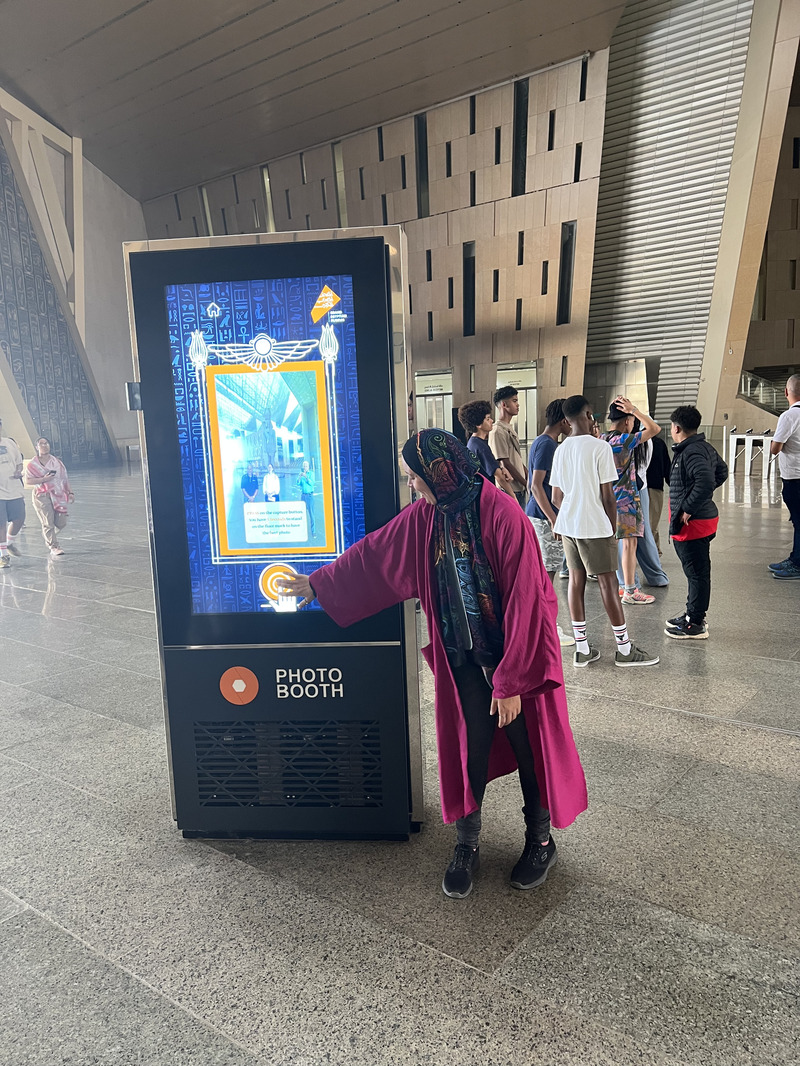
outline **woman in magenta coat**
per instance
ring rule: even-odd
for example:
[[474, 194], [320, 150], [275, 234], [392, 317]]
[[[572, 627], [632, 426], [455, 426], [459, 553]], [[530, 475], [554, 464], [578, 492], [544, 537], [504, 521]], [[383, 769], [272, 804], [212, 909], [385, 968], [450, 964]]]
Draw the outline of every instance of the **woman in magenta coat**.
[[480, 810], [487, 781], [518, 770], [524, 800], [525, 846], [510, 876], [513, 887], [526, 890], [543, 882], [557, 855], [549, 827], [569, 826], [587, 806], [585, 779], [569, 725], [556, 620], [557, 603], [531, 524], [515, 502], [480, 475], [477, 459], [452, 435], [437, 429], [426, 429], [412, 436], [402, 451], [409, 484], [422, 498], [308, 578], [301, 575], [287, 578], [282, 591], [303, 598], [301, 607], [315, 598], [338, 625], [346, 626], [406, 599], [420, 598], [432, 640], [421, 652], [434, 672], [436, 722], [442, 808], [445, 822], [456, 822], [458, 843], [441, 885], [446, 895], [466, 898], [479, 865]]

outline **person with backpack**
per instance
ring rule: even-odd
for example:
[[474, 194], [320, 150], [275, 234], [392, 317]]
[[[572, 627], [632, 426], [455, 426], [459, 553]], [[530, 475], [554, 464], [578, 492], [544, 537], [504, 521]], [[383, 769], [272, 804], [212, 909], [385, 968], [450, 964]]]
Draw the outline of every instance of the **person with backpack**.
[[666, 621], [665, 635], [677, 639], [707, 639], [706, 614], [710, 603], [711, 587], [710, 543], [717, 534], [718, 512], [712, 493], [728, 479], [728, 467], [714, 448], [698, 430], [703, 418], [696, 407], [688, 405], [676, 408], [670, 416], [674, 455], [669, 478], [670, 535], [688, 581], [688, 595], [685, 613]]

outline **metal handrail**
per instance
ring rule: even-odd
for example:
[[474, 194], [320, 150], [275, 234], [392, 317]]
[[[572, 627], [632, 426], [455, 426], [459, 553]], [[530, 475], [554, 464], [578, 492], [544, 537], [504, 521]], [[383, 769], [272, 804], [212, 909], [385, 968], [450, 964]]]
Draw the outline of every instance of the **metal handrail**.
[[742, 370], [740, 377], [739, 395], [744, 398], [778, 414], [788, 409], [788, 401], [782, 389], [765, 379], [748, 371]]

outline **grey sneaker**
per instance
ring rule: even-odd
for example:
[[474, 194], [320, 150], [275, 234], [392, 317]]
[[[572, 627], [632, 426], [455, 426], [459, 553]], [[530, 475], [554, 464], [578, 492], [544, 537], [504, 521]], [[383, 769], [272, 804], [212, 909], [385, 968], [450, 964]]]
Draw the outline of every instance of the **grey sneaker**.
[[16, 545], [15, 543], [9, 542], [7, 546], [10, 554], [17, 557], [21, 557], [22, 553]]
[[3, 553], [4, 554], [0, 554], [0, 568], [8, 568], [10, 565], [10, 560], [9, 556]]
[[589, 643], [589, 653], [583, 653], [577, 650], [574, 653], [573, 665], [577, 668], [585, 668], [588, 664], [598, 660], [600, 657], [600, 651], [594, 646]]
[[620, 667], [642, 667], [653, 666], [659, 663], [659, 656], [652, 656], [641, 649], [632, 643], [630, 652], [625, 656], [618, 650], [615, 655], [615, 666]]

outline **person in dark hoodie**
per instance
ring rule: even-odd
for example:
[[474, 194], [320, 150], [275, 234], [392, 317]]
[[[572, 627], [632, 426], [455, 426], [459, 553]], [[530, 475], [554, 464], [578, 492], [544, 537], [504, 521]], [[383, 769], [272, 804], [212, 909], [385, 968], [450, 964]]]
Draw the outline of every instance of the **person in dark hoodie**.
[[665, 634], [676, 639], [707, 639], [706, 613], [710, 602], [711, 582], [710, 541], [715, 538], [718, 522], [718, 510], [713, 499], [713, 492], [728, 479], [728, 467], [703, 433], [697, 432], [702, 420], [700, 412], [693, 406], [680, 406], [670, 415], [674, 457], [669, 475], [670, 535], [688, 581], [688, 596], [685, 614], [667, 620]]

